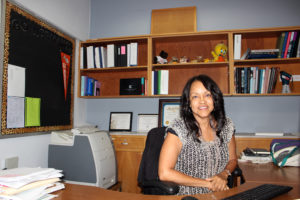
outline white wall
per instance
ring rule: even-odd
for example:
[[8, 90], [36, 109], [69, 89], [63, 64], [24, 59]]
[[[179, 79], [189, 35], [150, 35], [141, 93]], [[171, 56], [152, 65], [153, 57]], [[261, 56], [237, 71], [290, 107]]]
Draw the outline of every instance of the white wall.
[[[18, 5], [42, 19], [43, 19], [54, 26], [72, 37], [81, 40], [85, 40], [89, 38], [90, 22], [90, 0], [53, 0], [49, 1], [33, 0], [17, 0], [15, 1]], [[48, 145], [50, 141], [50, 134], [45, 134], [41, 135], [35, 135], [23, 137], [5, 138], [0, 138], [0, 167], [3, 167], [3, 160], [10, 157], [17, 156], [19, 157], [19, 166], [22, 167], [26, 166], [33, 167], [39, 166], [43, 167], [47, 167], [48, 163]], [[74, 126], [85, 125], [85, 100], [76, 98], [77, 94], [77, 71], [75, 70], [74, 109]], [[78, 50], [76, 48], [75, 63], [75, 67], [77, 70]], [[77, 41], [77, 48], [78, 46], [78, 40]]]

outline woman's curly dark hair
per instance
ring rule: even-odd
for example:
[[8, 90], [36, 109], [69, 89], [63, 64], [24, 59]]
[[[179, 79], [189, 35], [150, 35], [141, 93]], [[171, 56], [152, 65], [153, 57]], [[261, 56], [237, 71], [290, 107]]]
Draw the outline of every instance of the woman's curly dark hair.
[[221, 131], [225, 123], [226, 117], [225, 112], [223, 95], [217, 84], [209, 77], [206, 75], [200, 74], [202, 75], [195, 76], [188, 80], [183, 90], [180, 101], [180, 115], [184, 122], [188, 130], [188, 133], [191, 134], [196, 141], [199, 141], [198, 138], [201, 134], [201, 131], [197, 124], [196, 120], [190, 107], [190, 91], [192, 83], [196, 81], [200, 81], [204, 86], [211, 93], [213, 100], [214, 108], [211, 114], [212, 119], [210, 123], [212, 127], [216, 132], [217, 136], [219, 137]]

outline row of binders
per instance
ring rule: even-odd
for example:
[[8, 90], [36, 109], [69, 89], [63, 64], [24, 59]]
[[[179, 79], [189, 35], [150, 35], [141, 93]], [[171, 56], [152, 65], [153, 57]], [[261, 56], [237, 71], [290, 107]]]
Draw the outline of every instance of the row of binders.
[[93, 78], [86, 76], [82, 75], [84, 76], [81, 76], [81, 96], [100, 96], [100, 91], [101, 83], [97, 80]]
[[234, 39], [234, 59], [242, 59], [240, 60], [249, 59], [257, 59], [278, 58], [285, 58], [300, 57], [300, 48], [299, 35], [300, 35], [298, 31], [285, 31], [287, 32], [282, 32], [278, 38], [277, 39], [276, 48], [272, 49], [250, 49], [249, 47], [243, 55], [241, 55], [242, 34], [235, 34]]
[[156, 71], [152, 71], [152, 94], [155, 95], [163, 95], [161, 94], [167, 95], [169, 92], [168, 87], [169, 89], [169, 70], [158, 70]]
[[49, 200], [58, 196], [51, 193], [65, 188], [64, 184], [59, 180], [63, 175], [61, 170], [57, 170], [53, 168], [13, 168], [15, 169], [0, 170], [0, 199], [7, 200]]
[[269, 67], [264, 68], [252, 67], [241, 67], [239, 68], [234, 68], [235, 88], [236, 93], [257, 94], [272, 93], [274, 90], [277, 80], [279, 76], [279, 67], [273, 67], [269, 68]]
[[105, 68], [114, 67], [137, 66], [138, 62], [138, 43], [134, 42], [127, 44], [109, 44], [106, 46], [82, 46], [80, 50], [80, 69], [84, 69]]

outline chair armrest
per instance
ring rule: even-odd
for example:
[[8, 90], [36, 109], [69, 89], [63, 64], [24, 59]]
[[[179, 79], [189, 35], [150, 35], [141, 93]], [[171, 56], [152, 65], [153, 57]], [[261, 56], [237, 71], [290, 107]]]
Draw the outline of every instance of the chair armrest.
[[175, 195], [178, 193], [179, 189], [179, 185], [175, 183], [171, 182], [163, 181], [159, 181], [153, 180], [155, 181], [144, 181], [144, 182], [140, 184], [140, 186], [142, 189], [144, 194], [148, 194], [163, 195]]
[[245, 180], [241, 169], [237, 166], [231, 174], [229, 177], [228, 175], [227, 184], [229, 188], [233, 188], [233, 187], [238, 185], [238, 178], [239, 180], [240, 178], [240, 182], [239, 184], [241, 184], [245, 183]]

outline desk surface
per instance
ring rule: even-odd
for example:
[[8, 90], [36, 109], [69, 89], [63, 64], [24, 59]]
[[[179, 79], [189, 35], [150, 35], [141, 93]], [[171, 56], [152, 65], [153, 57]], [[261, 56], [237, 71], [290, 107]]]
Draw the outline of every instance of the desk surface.
[[[300, 169], [299, 167], [291, 167], [279, 168], [275, 166], [271, 163], [267, 164], [262, 164], [240, 163], [239, 165], [242, 170], [246, 180], [246, 183], [242, 185], [223, 192], [217, 192], [206, 194], [192, 195], [199, 199], [220, 199], [241, 192], [259, 185], [265, 183], [271, 183], [276, 184], [289, 185], [294, 188], [289, 192], [274, 199], [280, 199], [284, 200], [295, 199], [300, 198], [300, 185], [299, 181]], [[115, 200], [179, 200], [183, 197], [181, 196], [167, 196], [147, 195], [128, 193], [113, 191], [95, 187], [70, 184], [66, 184], [66, 189], [56, 192], [59, 196], [54, 200], [96, 200], [100, 199]]]

